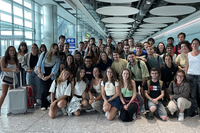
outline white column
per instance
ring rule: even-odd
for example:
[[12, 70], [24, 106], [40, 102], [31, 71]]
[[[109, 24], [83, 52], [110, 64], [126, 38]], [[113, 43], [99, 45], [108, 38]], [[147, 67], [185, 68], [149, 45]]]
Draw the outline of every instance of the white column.
[[43, 7], [43, 33], [44, 43], [47, 47], [49, 49], [52, 43], [56, 43], [58, 42], [57, 29], [57, 6], [55, 5], [48, 4], [44, 4]]

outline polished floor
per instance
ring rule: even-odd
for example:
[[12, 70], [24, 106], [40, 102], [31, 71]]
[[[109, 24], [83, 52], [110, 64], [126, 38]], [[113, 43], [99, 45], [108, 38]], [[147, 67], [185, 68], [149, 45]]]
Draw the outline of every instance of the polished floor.
[[[79, 117], [71, 116], [64, 116], [59, 110], [58, 115], [54, 120], [48, 117], [48, 111], [41, 111], [39, 107], [33, 109], [29, 109], [27, 114], [23, 114], [7, 116], [7, 98], [2, 107], [2, 113], [0, 117], [0, 133], [76, 133], [74, 132], [81, 133], [96, 133], [100, 132], [111, 133], [117, 133], [115, 132], [122, 133], [200, 133], [200, 117], [192, 118], [187, 116], [183, 122], [178, 122], [176, 118], [170, 119], [169, 117], [167, 122], [162, 121], [155, 117], [155, 120], [147, 120], [143, 114], [138, 116], [135, 121], [126, 123], [119, 121], [118, 116], [112, 121], [108, 121], [105, 116], [98, 113], [97, 112], [83, 113]], [[1, 90], [0, 93], [1, 95]]]

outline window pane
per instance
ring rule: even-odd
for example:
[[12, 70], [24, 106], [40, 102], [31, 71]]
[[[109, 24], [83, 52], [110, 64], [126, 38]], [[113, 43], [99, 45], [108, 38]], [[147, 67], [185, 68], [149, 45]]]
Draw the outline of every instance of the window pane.
[[19, 18], [15, 17], [14, 18], [14, 24], [21, 25], [23, 26], [23, 20]]
[[31, 10], [31, 1], [29, 0], [24, 0], [24, 6], [30, 8]]
[[12, 23], [12, 20], [11, 15], [7, 15], [2, 13], [0, 15], [1, 20], [4, 21]]
[[26, 21], [25, 22], [25, 27], [33, 28], [32, 27], [32, 22]]
[[12, 0], [20, 4], [22, 4], [22, 0]]
[[9, 1], [9, 3], [4, 1], [0, 0], [0, 10], [2, 10], [6, 12], [11, 13], [11, 5]]
[[21, 41], [15, 40], [14, 42], [14, 46], [17, 50]]
[[22, 31], [21, 31], [14, 31], [14, 35], [21, 35], [22, 37], [23, 33]]
[[5, 54], [5, 52], [7, 48], [7, 40], [1, 40], [1, 56], [4, 56]]
[[30, 32], [26, 31], [25, 33], [25, 37], [31, 39], [32, 39], [32, 32]]
[[26, 11], [25, 9], [24, 14], [26, 19], [32, 20], [32, 13], [30, 11]]
[[12, 31], [1, 31], [1, 35], [12, 35]]
[[18, 15], [17, 16], [23, 17], [22, 10], [20, 7], [14, 6], [13, 11], [14, 9], [14, 15]]

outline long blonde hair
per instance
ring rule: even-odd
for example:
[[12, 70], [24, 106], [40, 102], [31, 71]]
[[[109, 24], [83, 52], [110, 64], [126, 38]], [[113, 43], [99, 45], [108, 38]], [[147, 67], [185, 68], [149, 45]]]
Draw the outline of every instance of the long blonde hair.
[[64, 69], [59, 76], [57, 80], [57, 84], [60, 85], [62, 81], [62, 76], [64, 72], [68, 71], [69, 72], [69, 76], [67, 80], [71, 82], [70, 73], [71, 72], [67, 69]]
[[132, 80], [130, 76], [130, 72], [126, 67], [122, 72], [120, 76], [120, 80], [119, 83], [121, 87], [124, 87], [124, 84], [122, 75], [124, 71], [128, 71], [129, 72], [129, 76], [127, 80], [128, 82], [127, 81], [128, 85], [127, 87], [129, 91], [132, 91], [133, 89]]
[[51, 62], [51, 58], [53, 55], [52, 51], [55, 46], [57, 46], [57, 52], [55, 54], [59, 59], [59, 55], [58, 50], [59, 52], [58, 48], [58, 44], [54, 43], [50, 46], [50, 49], [47, 53], [47, 57], [46, 55], [47, 62]]

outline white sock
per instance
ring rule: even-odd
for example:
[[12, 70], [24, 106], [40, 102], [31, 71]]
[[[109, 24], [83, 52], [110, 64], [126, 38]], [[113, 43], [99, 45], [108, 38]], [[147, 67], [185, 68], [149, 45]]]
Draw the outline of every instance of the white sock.
[[184, 113], [179, 113], [179, 117], [181, 114], [183, 117]]

